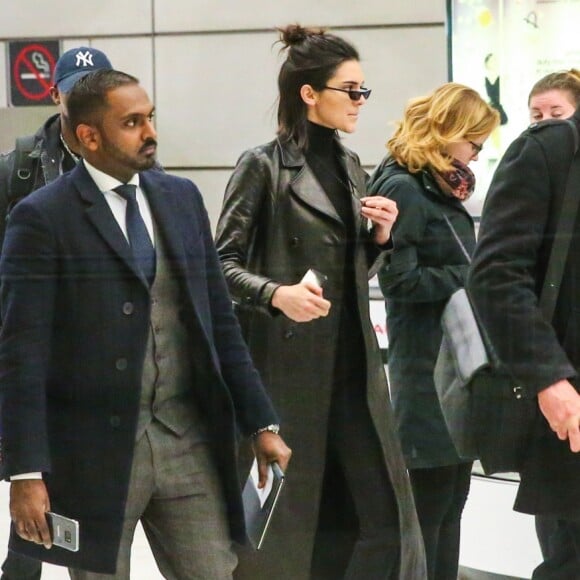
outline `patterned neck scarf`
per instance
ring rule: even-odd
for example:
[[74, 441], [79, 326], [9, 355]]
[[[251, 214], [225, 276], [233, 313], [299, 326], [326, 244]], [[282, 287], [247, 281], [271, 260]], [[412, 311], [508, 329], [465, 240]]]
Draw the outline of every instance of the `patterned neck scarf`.
[[446, 172], [440, 172], [432, 168], [430, 170], [437, 183], [445, 195], [459, 199], [461, 201], [467, 200], [473, 193], [475, 186], [475, 175], [469, 167], [457, 159], [453, 159], [452, 162], [454, 169]]

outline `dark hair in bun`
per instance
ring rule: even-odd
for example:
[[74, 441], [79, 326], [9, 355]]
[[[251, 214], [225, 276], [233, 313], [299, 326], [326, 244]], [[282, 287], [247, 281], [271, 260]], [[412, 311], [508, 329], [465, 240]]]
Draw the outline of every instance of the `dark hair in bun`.
[[287, 57], [281, 67], [278, 79], [279, 96], [278, 113], [278, 136], [285, 140], [294, 140], [302, 150], [307, 147], [307, 112], [306, 105], [299, 94], [303, 85], [308, 84], [318, 91], [322, 90], [338, 68], [344, 61], [359, 60], [359, 54], [353, 46], [343, 39], [320, 28], [305, 28], [296, 24], [277, 29], [280, 34], [279, 42], [283, 45], [282, 50], [287, 50]]
[[296, 23], [283, 28], [277, 28], [280, 34], [279, 42], [283, 44], [285, 48], [302, 43], [307, 39], [309, 35], [324, 35], [325, 31], [323, 28], [305, 28]]

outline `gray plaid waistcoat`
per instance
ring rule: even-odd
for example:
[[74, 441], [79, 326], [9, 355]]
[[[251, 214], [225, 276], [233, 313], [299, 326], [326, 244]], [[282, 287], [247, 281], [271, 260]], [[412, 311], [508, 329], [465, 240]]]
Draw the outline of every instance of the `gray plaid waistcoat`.
[[155, 231], [157, 269], [155, 279], [151, 288], [151, 315], [148, 339], [142, 377], [142, 388], [137, 433], [137, 440], [155, 420], [177, 435], [181, 436], [189, 429], [193, 430], [188, 435], [200, 440], [206, 439], [202, 420], [193, 396], [194, 372], [191, 353], [193, 339], [181, 319], [180, 314], [181, 295], [177, 279], [171, 275], [170, 267], [161, 236]]

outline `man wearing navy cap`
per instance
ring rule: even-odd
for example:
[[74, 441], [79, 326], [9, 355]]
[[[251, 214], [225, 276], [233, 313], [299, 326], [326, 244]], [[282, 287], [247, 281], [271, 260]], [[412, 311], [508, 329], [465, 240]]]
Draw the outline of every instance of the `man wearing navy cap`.
[[52, 100], [59, 107], [59, 112], [48, 119], [35, 135], [19, 139], [16, 148], [7, 154], [0, 156], [0, 245], [4, 237], [5, 218], [15, 203], [29, 193], [54, 180], [60, 175], [74, 167], [78, 159], [76, 140], [69, 127], [66, 109], [66, 96], [76, 82], [87, 74], [96, 70], [113, 68], [107, 56], [101, 51], [90, 47], [83, 46], [66, 51], [57, 62], [54, 73], [54, 84], [51, 89]]
[[[16, 202], [29, 193], [51, 182], [74, 167], [79, 158], [76, 139], [69, 125], [66, 104], [67, 95], [78, 80], [96, 70], [113, 68], [107, 56], [102, 51], [90, 47], [83, 46], [66, 51], [57, 62], [54, 73], [54, 84], [51, 89], [52, 100], [58, 106], [59, 112], [48, 119], [35, 135], [21, 139], [14, 150], [0, 157], [0, 246], [3, 240], [5, 228], [5, 218]], [[36, 580], [41, 578], [41, 561], [30, 559], [13, 552], [9, 552], [3, 566], [1, 580]]]

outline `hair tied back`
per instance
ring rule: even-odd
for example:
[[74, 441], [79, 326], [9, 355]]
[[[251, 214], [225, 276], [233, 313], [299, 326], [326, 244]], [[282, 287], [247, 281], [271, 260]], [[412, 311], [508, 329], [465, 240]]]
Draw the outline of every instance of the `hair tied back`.
[[315, 28], [305, 28], [298, 24], [292, 24], [285, 27], [278, 28], [280, 35], [280, 41], [283, 45], [283, 48], [286, 48], [304, 43], [308, 38], [315, 35], [320, 36], [324, 35], [325, 31], [321, 28], [313, 29]]

